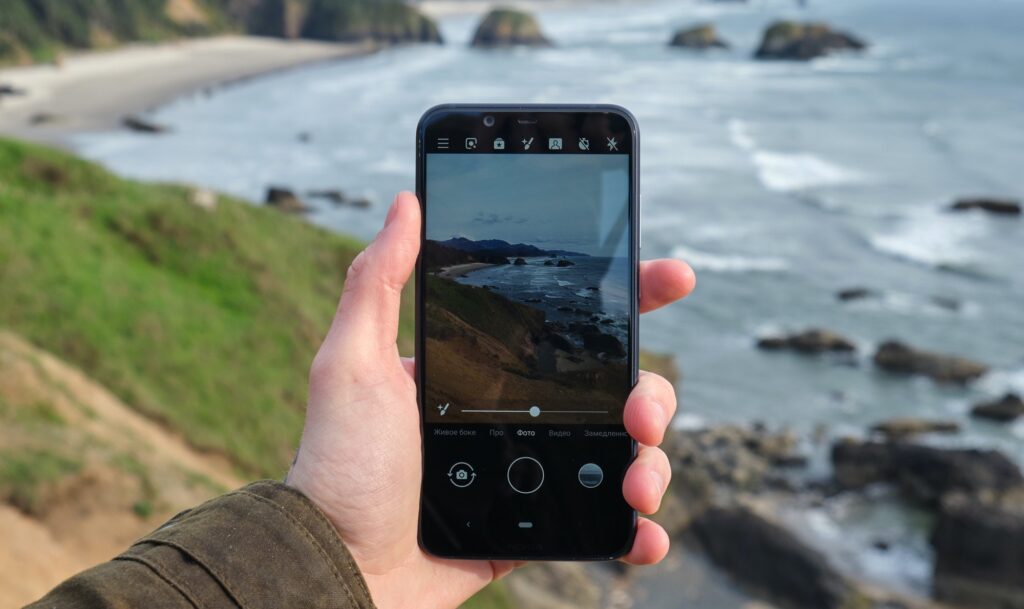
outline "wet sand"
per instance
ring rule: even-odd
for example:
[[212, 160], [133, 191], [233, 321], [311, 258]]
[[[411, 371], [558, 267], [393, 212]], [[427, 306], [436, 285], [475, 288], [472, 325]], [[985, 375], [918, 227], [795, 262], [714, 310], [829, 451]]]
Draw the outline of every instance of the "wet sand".
[[437, 276], [448, 279], [453, 279], [462, 277], [472, 272], [485, 268], [495, 266], [494, 264], [488, 263], [466, 263], [442, 268]]

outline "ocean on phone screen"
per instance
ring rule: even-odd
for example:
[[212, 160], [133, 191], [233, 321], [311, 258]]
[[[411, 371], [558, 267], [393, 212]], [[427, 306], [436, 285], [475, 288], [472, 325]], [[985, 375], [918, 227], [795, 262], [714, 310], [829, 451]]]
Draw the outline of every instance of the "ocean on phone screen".
[[[503, 296], [544, 311], [547, 321], [560, 322], [570, 329], [573, 324], [594, 324], [607, 334], [611, 334], [624, 344], [628, 344], [629, 297], [628, 288], [628, 259], [584, 256], [564, 256], [574, 265], [560, 267], [554, 264], [544, 265], [552, 258], [544, 257], [526, 257], [523, 265], [497, 265], [471, 272], [457, 279], [459, 283], [481, 287], [485, 286]], [[575, 342], [582, 344], [582, 337], [573, 337]]]

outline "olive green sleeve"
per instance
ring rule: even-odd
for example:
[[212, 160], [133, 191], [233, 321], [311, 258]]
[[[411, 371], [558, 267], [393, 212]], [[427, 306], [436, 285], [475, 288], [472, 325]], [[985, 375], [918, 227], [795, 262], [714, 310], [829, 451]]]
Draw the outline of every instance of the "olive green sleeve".
[[181, 513], [111, 561], [74, 576], [29, 607], [33, 609], [65, 608], [98, 609], [144, 608], [151, 609], [277, 609], [293, 607], [316, 609], [374, 609], [372, 601], [358, 568], [331, 523], [303, 494], [277, 482], [263, 481], [252, 484]]

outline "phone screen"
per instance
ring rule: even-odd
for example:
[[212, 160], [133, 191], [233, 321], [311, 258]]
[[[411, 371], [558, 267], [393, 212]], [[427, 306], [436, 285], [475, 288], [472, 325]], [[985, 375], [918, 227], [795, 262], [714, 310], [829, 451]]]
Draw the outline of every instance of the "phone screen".
[[424, 467], [421, 541], [428, 550], [444, 556], [543, 558], [608, 558], [624, 552], [631, 541], [636, 518], [622, 498], [621, 480], [635, 449], [623, 426], [623, 407], [635, 377], [636, 289], [635, 210], [635, 128], [628, 115], [607, 109], [540, 111], [479, 108], [431, 111], [420, 125], [419, 187], [424, 213], [423, 241], [418, 274], [418, 374], [424, 425]]

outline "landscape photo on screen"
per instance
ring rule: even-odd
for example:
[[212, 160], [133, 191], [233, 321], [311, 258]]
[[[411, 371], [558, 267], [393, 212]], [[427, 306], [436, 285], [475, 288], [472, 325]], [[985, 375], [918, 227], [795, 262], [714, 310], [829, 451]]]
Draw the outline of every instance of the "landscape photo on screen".
[[620, 423], [630, 384], [630, 306], [631, 292], [629, 155], [429, 154], [427, 160], [426, 240], [422, 253], [425, 317], [423, 330], [426, 416], [432, 422], [542, 421], [546, 423]]

